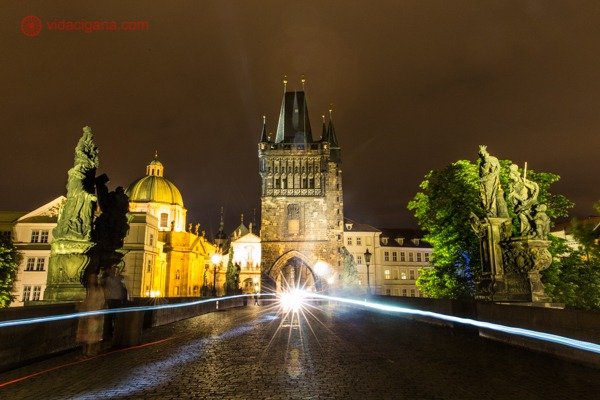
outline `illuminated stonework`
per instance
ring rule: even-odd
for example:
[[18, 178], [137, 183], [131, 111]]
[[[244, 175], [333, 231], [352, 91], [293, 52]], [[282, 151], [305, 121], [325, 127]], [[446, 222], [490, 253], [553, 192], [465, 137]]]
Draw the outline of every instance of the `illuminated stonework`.
[[[333, 285], [341, 267], [339, 251], [342, 244], [343, 220], [342, 178], [340, 151], [331, 118], [327, 127], [323, 120], [323, 134], [321, 140], [313, 140], [304, 91], [284, 93], [276, 136], [273, 141], [267, 134], [265, 124], [258, 148], [259, 168], [261, 179], [261, 215], [262, 271], [276, 281], [279, 289], [286, 283], [320, 289], [328, 282]], [[328, 263], [332, 275], [326, 281], [313, 272], [313, 267], [318, 261]]]

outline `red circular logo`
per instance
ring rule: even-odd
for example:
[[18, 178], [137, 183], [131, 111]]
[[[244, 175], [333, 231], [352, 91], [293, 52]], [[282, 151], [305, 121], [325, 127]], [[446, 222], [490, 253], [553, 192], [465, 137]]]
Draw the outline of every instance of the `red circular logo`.
[[41, 19], [37, 16], [30, 15], [24, 17], [21, 22], [20, 27], [21, 31], [25, 36], [32, 37], [38, 36], [42, 30], [42, 23]]

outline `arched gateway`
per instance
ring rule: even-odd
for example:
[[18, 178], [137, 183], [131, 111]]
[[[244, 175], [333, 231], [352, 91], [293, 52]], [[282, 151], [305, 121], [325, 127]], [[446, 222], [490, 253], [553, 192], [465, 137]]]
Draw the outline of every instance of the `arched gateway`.
[[291, 288], [300, 288], [309, 291], [321, 291], [322, 285], [319, 277], [313, 270], [310, 260], [304, 255], [297, 251], [289, 251], [283, 255], [276, 261], [268, 272], [268, 274], [274, 284], [275, 291], [285, 291]]
[[[310, 290], [320, 290], [329, 285], [335, 286], [341, 269], [340, 250], [342, 246], [343, 222], [343, 204], [341, 154], [331, 115], [327, 124], [323, 120], [323, 131], [320, 139], [313, 138], [307, 107], [305, 91], [285, 91], [283, 98], [275, 137], [269, 135], [264, 121], [261, 138], [258, 145], [259, 173], [261, 177], [261, 262], [264, 281], [271, 281], [268, 286], [277, 290], [283, 290], [288, 286], [303, 287]], [[327, 285], [321, 284], [313, 268], [318, 261], [328, 265]]]

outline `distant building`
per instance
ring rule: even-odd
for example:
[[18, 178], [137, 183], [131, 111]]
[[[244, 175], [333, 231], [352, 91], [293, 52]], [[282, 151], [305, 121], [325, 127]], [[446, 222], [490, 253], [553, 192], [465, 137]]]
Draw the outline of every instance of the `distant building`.
[[[342, 173], [340, 151], [331, 116], [327, 125], [324, 120], [321, 139], [314, 139], [308, 114], [306, 95], [304, 91], [284, 91], [275, 138], [269, 137], [265, 123], [258, 147], [259, 171], [261, 179], [261, 217], [262, 267], [265, 274], [278, 289], [295, 286], [318, 290], [329, 284], [336, 284], [333, 278], [338, 276], [341, 266], [340, 248], [342, 244], [343, 222], [343, 206]], [[316, 274], [314, 266], [327, 264], [328, 278]]]
[[50, 249], [50, 243], [52, 239], [52, 230], [57, 223], [59, 209], [66, 199], [63, 195], [28, 213], [1, 213], [2, 222], [0, 223], [3, 234], [10, 235], [17, 249], [22, 257], [13, 288], [14, 301], [9, 306], [21, 306], [30, 301], [36, 301], [43, 300], [43, 295], [46, 287]]
[[[431, 268], [429, 261], [431, 257], [432, 247], [422, 240], [422, 232], [418, 230], [406, 229], [379, 229], [367, 224], [358, 223], [346, 218], [344, 225], [344, 245], [352, 255], [357, 265], [359, 276], [359, 285], [366, 290], [368, 282], [371, 284], [371, 293], [380, 295], [422, 297], [421, 293], [416, 285], [420, 269]], [[368, 249], [371, 254], [369, 269], [369, 280], [367, 280], [367, 268], [364, 254]]]
[[123, 248], [128, 251], [124, 259], [125, 267], [124, 272], [134, 296], [147, 297], [196, 297], [202, 295], [203, 286], [213, 286], [213, 278], [223, 274], [210, 274], [208, 270], [216, 268], [210, 259], [216, 252], [216, 247], [206, 239], [198, 226], [186, 225], [187, 211], [184, 207], [183, 198], [177, 186], [164, 177], [164, 167], [156, 155], [146, 168], [146, 175], [136, 180], [125, 190], [130, 202], [130, 211], [134, 217]]

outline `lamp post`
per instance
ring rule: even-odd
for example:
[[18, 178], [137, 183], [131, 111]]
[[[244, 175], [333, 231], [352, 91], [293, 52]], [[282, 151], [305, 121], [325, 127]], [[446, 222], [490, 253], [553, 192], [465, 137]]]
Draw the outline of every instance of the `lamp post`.
[[211, 259], [213, 264], [213, 288], [212, 293], [213, 297], [217, 297], [217, 274], [221, 260], [221, 255], [217, 253], [215, 253], [212, 257]]
[[371, 257], [372, 254], [370, 253], [368, 248], [367, 248], [364, 254], [367, 271], [367, 295], [370, 296], [371, 296], [371, 292], [370, 279], [369, 269]]

